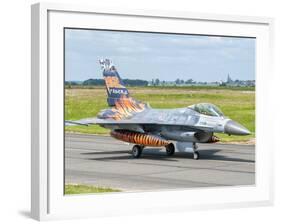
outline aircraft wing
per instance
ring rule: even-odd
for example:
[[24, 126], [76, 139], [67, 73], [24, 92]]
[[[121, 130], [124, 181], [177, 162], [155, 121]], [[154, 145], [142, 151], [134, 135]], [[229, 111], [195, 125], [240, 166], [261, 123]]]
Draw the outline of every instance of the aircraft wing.
[[66, 126], [85, 125], [83, 126], [95, 125], [99, 125], [106, 124], [110, 125], [127, 124], [136, 124], [140, 125], [149, 124], [158, 124], [155, 122], [144, 121], [138, 120], [140, 121], [132, 120], [121, 120], [105, 119], [101, 119], [94, 117], [92, 118], [87, 118], [79, 120], [71, 121], [73, 120], [66, 120], [65, 123]]
[[213, 127], [194, 125], [193, 125], [182, 123], [180, 124], [178, 123], [158, 121], [149, 121], [146, 119], [133, 119], [121, 120], [105, 119], [101, 119], [94, 117], [92, 118], [87, 118], [79, 120], [73, 121], [66, 120], [65, 123], [66, 126], [71, 126], [82, 125], [86, 126], [93, 125], [118, 125], [121, 127], [128, 127], [129, 130], [131, 128], [128, 126], [137, 125], [147, 125], [166, 126], [172, 126], [177, 127], [175, 126], [187, 127], [195, 131], [211, 131]]

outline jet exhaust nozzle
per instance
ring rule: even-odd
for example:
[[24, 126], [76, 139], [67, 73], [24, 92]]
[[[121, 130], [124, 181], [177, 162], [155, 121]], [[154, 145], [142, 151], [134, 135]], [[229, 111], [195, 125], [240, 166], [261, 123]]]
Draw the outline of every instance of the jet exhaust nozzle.
[[224, 131], [226, 133], [232, 135], [249, 135], [250, 133], [250, 131], [246, 128], [240, 124], [232, 120], [230, 120], [225, 124]]

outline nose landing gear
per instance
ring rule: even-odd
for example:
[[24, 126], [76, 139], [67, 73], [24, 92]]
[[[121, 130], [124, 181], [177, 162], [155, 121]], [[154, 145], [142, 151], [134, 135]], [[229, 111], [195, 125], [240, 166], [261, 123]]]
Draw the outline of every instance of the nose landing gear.
[[200, 155], [198, 151], [197, 152], [198, 147], [196, 143], [194, 141], [193, 144], [193, 148], [192, 146], [193, 150], [193, 159], [198, 160], [200, 157]]

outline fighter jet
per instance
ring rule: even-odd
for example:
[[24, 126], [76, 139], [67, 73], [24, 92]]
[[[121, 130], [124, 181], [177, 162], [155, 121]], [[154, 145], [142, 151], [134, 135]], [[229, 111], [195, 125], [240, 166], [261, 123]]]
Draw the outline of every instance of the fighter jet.
[[140, 157], [144, 148], [148, 146], [151, 147], [165, 147], [167, 156], [172, 156], [175, 152], [175, 143], [188, 143], [192, 145], [193, 159], [199, 159], [199, 155], [197, 143], [213, 143], [219, 141], [219, 138], [214, 135], [214, 133], [224, 133], [230, 135], [249, 135], [250, 131], [240, 124], [226, 117], [219, 108], [212, 104], [208, 103], [199, 103], [182, 108], [172, 109], [155, 109], [150, 107], [149, 104], [139, 101], [130, 96], [129, 92], [119, 75], [116, 68], [109, 59], [99, 60], [105, 82], [107, 94], [107, 103], [110, 108], [100, 111], [96, 117], [83, 119], [76, 121], [65, 121], [66, 125], [98, 125], [104, 128], [110, 129], [110, 135], [119, 140], [133, 144], [132, 151], [132, 155], [135, 159]]

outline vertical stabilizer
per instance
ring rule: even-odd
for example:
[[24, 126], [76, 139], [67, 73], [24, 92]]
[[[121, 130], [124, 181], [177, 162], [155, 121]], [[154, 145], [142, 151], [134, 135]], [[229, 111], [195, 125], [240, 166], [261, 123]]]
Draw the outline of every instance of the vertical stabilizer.
[[112, 107], [111, 109], [105, 110], [99, 114], [99, 118], [111, 118], [117, 120], [128, 118], [132, 117], [135, 113], [143, 112], [148, 106], [148, 105], [139, 101], [134, 99], [135, 98], [130, 97], [129, 92], [125, 86], [115, 67], [109, 59], [99, 60], [103, 71], [103, 75], [105, 82], [108, 97], [107, 99], [108, 105]]
[[108, 96], [107, 101], [109, 106], [115, 106], [117, 100], [124, 99], [129, 98], [129, 92], [125, 86], [116, 69], [112, 62], [108, 59], [104, 59], [99, 61], [103, 71], [103, 76], [104, 78]]

